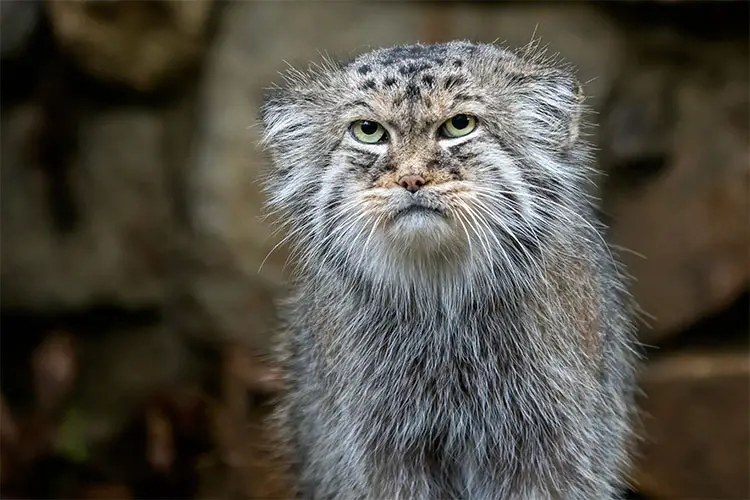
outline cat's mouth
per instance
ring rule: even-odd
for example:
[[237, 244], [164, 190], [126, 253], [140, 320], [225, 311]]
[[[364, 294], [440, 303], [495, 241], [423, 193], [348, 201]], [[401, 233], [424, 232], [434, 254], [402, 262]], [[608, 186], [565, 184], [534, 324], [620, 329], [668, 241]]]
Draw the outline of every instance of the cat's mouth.
[[393, 215], [394, 220], [402, 217], [419, 216], [444, 216], [443, 211], [437, 208], [430, 207], [420, 204], [412, 204], [396, 211]]
[[424, 255], [430, 255], [436, 250], [445, 251], [445, 245], [456, 239], [455, 227], [451, 224], [447, 209], [441, 206], [439, 201], [431, 200], [415, 200], [408, 201], [399, 207], [395, 207], [391, 213], [389, 222], [384, 228], [390, 242], [396, 243], [393, 248], [400, 252], [404, 252], [413, 257], [414, 251]]

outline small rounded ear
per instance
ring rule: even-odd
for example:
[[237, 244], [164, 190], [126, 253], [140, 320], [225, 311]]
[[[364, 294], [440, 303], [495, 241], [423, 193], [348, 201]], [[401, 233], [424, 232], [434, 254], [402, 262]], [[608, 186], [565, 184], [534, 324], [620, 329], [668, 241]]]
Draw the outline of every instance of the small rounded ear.
[[260, 116], [263, 127], [268, 128], [273, 119], [274, 110], [283, 99], [284, 90], [280, 88], [271, 88], [264, 93], [260, 109]]
[[293, 153], [296, 149], [299, 153], [308, 148], [311, 141], [310, 131], [316, 122], [316, 116], [317, 110], [304, 95], [288, 89], [275, 89], [264, 97], [260, 112], [263, 130], [262, 146], [269, 147], [279, 153], [284, 152], [289, 156], [300, 156]]
[[548, 123], [552, 128], [557, 140], [557, 145], [567, 149], [573, 146], [579, 139], [583, 123], [583, 102], [585, 98], [582, 86], [576, 78], [571, 73], [561, 70], [552, 70], [542, 77], [542, 86], [545, 87], [544, 95], [540, 100], [540, 104], [548, 119]]
[[261, 121], [264, 134], [263, 143], [268, 144], [272, 142], [276, 133], [278, 133], [277, 125], [282, 119], [284, 115], [290, 113], [292, 106], [288, 94], [288, 90], [281, 88], [273, 88], [266, 92], [263, 98], [262, 104], [260, 108]]
[[560, 69], [543, 68], [530, 71], [520, 82], [516, 95], [520, 97], [520, 105], [517, 109], [516, 116], [529, 129], [529, 138], [543, 146], [554, 150], [567, 149], [577, 142], [581, 134], [584, 96], [581, 85], [570, 72]]

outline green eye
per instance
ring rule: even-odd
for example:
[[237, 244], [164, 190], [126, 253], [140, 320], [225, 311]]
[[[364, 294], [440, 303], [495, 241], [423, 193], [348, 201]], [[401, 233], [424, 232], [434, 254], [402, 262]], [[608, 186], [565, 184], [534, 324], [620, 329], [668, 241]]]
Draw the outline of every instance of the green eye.
[[376, 122], [367, 120], [359, 120], [352, 123], [350, 130], [355, 139], [361, 142], [369, 144], [373, 144], [386, 141], [387, 137], [386, 132], [383, 126]]
[[476, 120], [473, 116], [465, 114], [459, 114], [446, 121], [441, 127], [441, 134], [447, 138], [456, 138], [468, 135], [470, 133], [476, 128]]

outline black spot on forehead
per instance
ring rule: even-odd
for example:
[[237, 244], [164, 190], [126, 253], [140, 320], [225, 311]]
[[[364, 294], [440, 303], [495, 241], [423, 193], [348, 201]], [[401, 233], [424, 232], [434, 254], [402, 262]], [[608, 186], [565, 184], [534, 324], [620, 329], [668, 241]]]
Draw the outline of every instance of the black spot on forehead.
[[434, 76], [430, 74], [424, 74], [421, 79], [421, 80], [426, 86], [431, 87], [433, 86], [434, 82]]
[[460, 68], [466, 64], [467, 58], [480, 51], [481, 46], [470, 42], [448, 42], [428, 45], [415, 44], [411, 45], [404, 45], [376, 50], [365, 54], [353, 60], [350, 64], [355, 67], [357, 72], [364, 75], [369, 74], [378, 67], [383, 68], [394, 66], [399, 66], [399, 71], [406, 76], [424, 70], [424, 64]]
[[363, 90], [369, 90], [374, 89], [376, 88], [376, 84], [375, 80], [371, 79], [368, 79], [360, 85], [360, 89]]
[[387, 87], [391, 87], [396, 85], [397, 83], [397, 81], [394, 77], [390, 76], [389, 76], [384, 79], [383, 85]]
[[401, 106], [405, 103], [413, 103], [421, 99], [422, 96], [419, 88], [414, 82], [410, 82], [405, 86], [404, 92], [400, 92], [395, 96], [394, 96], [392, 104], [397, 107]]
[[450, 75], [444, 80], [443, 85], [445, 89], [448, 89], [466, 83], [466, 78], [460, 75]]
[[412, 74], [425, 68], [415, 70], [411, 68], [419, 68], [420, 65], [431, 64], [443, 65], [451, 50], [465, 50], [464, 45], [453, 45], [453, 49], [449, 48], [448, 44], [436, 44], [432, 45], [418, 45], [398, 46], [380, 51], [372, 55], [369, 61], [386, 67], [394, 65], [398, 63], [409, 63], [405, 66], [402, 66], [403, 74]]
[[418, 62], [409, 62], [399, 68], [399, 73], [404, 76], [413, 75], [431, 67], [432, 65], [428, 63], [424, 62], [416, 63]]

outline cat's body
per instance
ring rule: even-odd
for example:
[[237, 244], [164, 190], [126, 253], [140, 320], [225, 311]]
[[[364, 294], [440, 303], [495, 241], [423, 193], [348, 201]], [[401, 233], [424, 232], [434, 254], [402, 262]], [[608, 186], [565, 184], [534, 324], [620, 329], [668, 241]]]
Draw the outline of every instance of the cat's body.
[[369, 53], [344, 66], [331, 65], [309, 74], [292, 73], [285, 88], [269, 98], [264, 109], [264, 125], [276, 166], [268, 184], [271, 205], [283, 212], [299, 258], [295, 293], [285, 306], [280, 358], [288, 388], [274, 418], [300, 498], [319, 499], [611, 499], [622, 485], [633, 387], [632, 329], [623, 284], [583, 188], [590, 171], [586, 146], [579, 137], [580, 91], [572, 75], [538, 58], [520, 58], [498, 47], [456, 42], [444, 45], [400, 47]]

